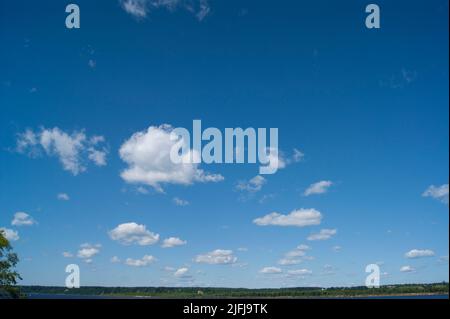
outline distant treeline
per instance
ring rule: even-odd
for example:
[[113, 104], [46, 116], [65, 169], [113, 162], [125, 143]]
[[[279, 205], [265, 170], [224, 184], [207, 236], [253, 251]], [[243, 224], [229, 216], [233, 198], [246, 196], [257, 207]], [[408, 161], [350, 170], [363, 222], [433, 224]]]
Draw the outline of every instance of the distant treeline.
[[159, 287], [98, 287], [92, 286], [75, 289], [68, 289], [64, 287], [38, 286], [21, 286], [21, 292], [24, 294], [62, 294], [120, 296], [139, 296], [169, 298], [183, 298], [222, 297], [236, 298], [249, 297], [259, 298], [270, 297], [335, 297], [339, 296], [346, 297], [379, 295], [383, 296], [387, 295], [428, 294], [449, 294], [449, 283], [443, 282], [444, 283], [421, 284], [387, 285], [372, 289], [365, 287], [336, 287], [332, 288], [308, 287], [269, 289], [220, 288], [188, 287], [181, 288]]

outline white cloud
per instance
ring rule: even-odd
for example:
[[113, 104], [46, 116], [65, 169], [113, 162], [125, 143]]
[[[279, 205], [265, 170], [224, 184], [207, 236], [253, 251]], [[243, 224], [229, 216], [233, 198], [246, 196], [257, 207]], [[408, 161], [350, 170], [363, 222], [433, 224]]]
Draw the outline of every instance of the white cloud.
[[304, 195], [305, 196], [309, 196], [315, 194], [322, 194], [327, 192], [329, 187], [333, 184], [331, 181], [322, 181], [312, 184], [305, 190]]
[[282, 273], [282, 270], [280, 268], [276, 267], [265, 267], [263, 268], [259, 271], [259, 272], [263, 274], [278, 274]]
[[302, 257], [306, 255], [306, 252], [304, 250], [296, 249], [291, 251], [290, 250], [287, 254], [286, 252], [286, 257], [291, 258], [298, 257]]
[[77, 257], [82, 259], [86, 259], [84, 260], [89, 263], [92, 261], [92, 257], [93, 257], [100, 253], [101, 244], [92, 245], [88, 243], [86, 243], [81, 245], [79, 251], [78, 249]]
[[337, 233], [337, 230], [335, 229], [323, 229], [318, 233], [312, 234], [306, 238], [310, 241], [323, 240], [327, 240], [329, 239]]
[[147, 6], [147, 0], [122, 0], [120, 2], [124, 10], [128, 13], [132, 15], [137, 18], [143, 18], [147, 16], [148, 9]]
[[169, 237], [171, 238], [164, 239], [162, 244], [162, 248], [170, 248], [178, 246], [186, 245], [187, 243], [187, 241], [181, 239], [176, 237]]
[[336, 272], [335, 267], [334, 267], [331, 265], [327, 264], [323, 266], [323, 270], [321, 274], [324, 275], [334, 275]]
[[159, 239], [159, 235], [147, 230], [145, 225], [141, 225], [134, 222], [124, 223], [119, 225], [114, 229], [108, 232], [111, 239], [119, 242], [125, 245], [137, 244], [142, 246], [151, 245], [157, 243]]
[[288, 275], [293, 276], [303, 276], [312, 274], [312, 271], [307, 269], [294, 269], [296, 270], [291, 270], [287, 271]]
[[289, 163], [289, 161], [285, 158], [283, 153], [274, 148], [268, 148], [266, 149], [267, 159], [269, 163], [267, 167], [270, 171], [275, 172], [278, 170], [286, 168], [286, 167]]
[[143, 267], [147, 266], [156, 261], [156, 258], [150, 255], [146, 255], [141, 258], [142, 259], [137, 259], [127, 258], [125, 262], [125, 264], [130, 266], [137, 267]]
[[300, 264], [304, 260], [309, 259], [309, 256], [306, 256], [306, 251], [311, 249], [308, 245], [301, 244], [294, 249], [290, 251], [285, 254], [285, 257], [278, 261], [278, 264], [283, 266], [294, 265]]
[[[198, 164], [192, 163], [173, 163], [170, 157], [170, 153], [173, 146], [180, 142], [171, 138], [171, 131], [174, 129], [169, 125], [162, 125], [158, 127], [152, 126], [145, 131], [134, 133], [128, 140], [124, 142], [119, 151], [121, 159], [127, 163], [128, 167], [121, 173], [121, 177], [128, 183], [141, 184], [145, 184], [154, 188], [158, 191], [163, 192], [161, 184], [173, 184], [190, 185], [196, 182], [218, 182], [224, 180], [223, 176], [216, 174], [209, 174], [198, 168]], [[200, 156], [197, 151], [191, 150], [184, 155], [196, 158]]]
[[403, 266], [400, 268], [400, 272], [415, 272], [415, 268], [412, 267], [408, 265], [407, 266]]
[[279, 265], [284, 266], [297, 265], [301, 263], [302, 263], [302, 259], [292, 258], [283, 258], [278, 261], [278, 263]]
[[445, 204], [449, 205], [449, 184], [443, 184], [445, 185], [437, 186], [431, 185], [422, 195], [422, 196], [427, 197], [431, 197], [440, 201]]
[[92, 59], [89, 59], [88, 62], [88, 66], [92, 69], [94, 69], [96, 66], [96, 61]]
[[1, 227], [3, 228], [0, 228], [0, 232], [2, 232], [5, 238], [9, 241], [16, 241], [20, 239], [18, 232], [11, 229], [5, 228]]
[[211, 10], [209, 5], [208, 0], [200, 0], [199, 3], [199, 8], [197, 13], [196, 14], [197, 19], [200, 21], [201, 21], [207, 16], [208, 16]]
[[226, 250], [219, 249], [212, 251], [205, 254], [197, 255], [195, 259], [195, 262], [199, 263], [214, 264], [232, 264], [236, 263], [237, 259], [238, 258], [233, 255], [233, 250]]
[[150, 12], [157, 9], [165, 9], [172, 12], [178, 9], [184, 9], [191, 13], [201, 22], [206, 16], [208, 16], [211, 10], [208, 0], [120, 0], [120, 4], [125, 11], [139, 20], [147, 17]]
[[334, 247], [333, 245], [332, 250], [337, 253], [341, 251], [342, 249], [342, 247], [337, 245], [335, 246]]
[[89, 155], [88, 153], [88, 158], [96, 164], [94, 165], [101, 166], [106, 166], [107, 162], [106, 159], [107, 153], [105, 149], [101, 150], [99, 150], [95, 149], [91, 147], [88, 149]]
[[14, 218], [11, 223], [14, 226], [30, 226], [36, 223], [36, 222], [31, 216], [24, 212], [17, 212], [14, 214]]
[[66, 201], [70, 200], [70, 198], [68, 194], [64, 193], [60, 193], [58, 194], [57, 195], [57, 199], [60, 200]]
[[113, 256], [110, 260], [111, 263], [120, 263], [121, 261], [119, 257], [117, 256]]
[[441, 263], [448, 264], [449, 260], [449, 256], [447, 254], [446, 256], [443, 256], [439, 257], [439, 261], [438, 259], [439, 263]]
[[68, 258], [72, 258], [73, 256], [74, 255], [70, 252], [65, 251], [65, 252], [62, 253], [63, 257]]
[[149, 192], [147, 189], [147, 188], [140, 186], [136, 188], [136, 191], [141, 194], [148, 194]]
[[299, 150], [294, 148], [292, 157], [292, 161], [296, 163], [302, 161], [302, 160], [304, 157], [304, 153]]
[[416, 258], [427, 257], [431, 257], [435, 255], [434, 251], [427, 249], [423, 250], [417, 249], [413, 249], [406, 253], [405, 256], [407, 258]]
[[175, 197], [174, 199], [173, 197], [173, 202], [174, 202], [176, 206], [185, 206], [189, 205], [189, 201]]
[[56, 127], [52, 129], [42, 128], [39, 132], [35, 132], [29, 129], [22, 133], [18, 134], [17, 145], [17, 151], [21, 153], [26, 153], [30, 156], [34, 157], [44, 154], [58, 157], [64, 169], [76, 175], [86, 170], [86, 161], [91, 160], [95, 165], [100, 166], [106, 165], [106, 159], [107, 151], [106, 147], [98, 145], [98, 141], [94, 143], [92, 137], [90, 140], [83, 131], [75, 131], [69, 134]]
[[175, 271], [174, 274], [175, 277], [186, 277], [189, 270], [188, 268], [184, 267], [182, 268], [180, 268]]
[[256, 225], [261, 226], [275, 225], [276, 226], [292, 226], [301, 227], [315, 225], [319, 225], [322, 218], [322, 214], [318, 211], [314, 209], [299, 209], [293, 211], [287, 215], [284, 215], [274, 212], [259, 218], [254, 219], [253, 221]]
[[239, 181], [237, 185], [236, 184], [236, 189], [240, 191], [245, 191], [250, 193], [254, 193], [260, 191], [262, 188], [267, 182], [267, 181], [263, 176], [259, 175], [258, 175], [247, 181]]

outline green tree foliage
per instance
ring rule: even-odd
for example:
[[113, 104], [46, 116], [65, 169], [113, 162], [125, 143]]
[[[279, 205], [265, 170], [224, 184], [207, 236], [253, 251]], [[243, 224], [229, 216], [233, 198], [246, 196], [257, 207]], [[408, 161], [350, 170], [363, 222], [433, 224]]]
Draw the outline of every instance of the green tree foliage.
[[5, 296], [14, 298], [18, 298], [20, 295], [20, 291], [17, 286], [17, 281], [22, 279], [19, 274], [19, 273], [14, 270], [19, 260], [17, 254], [14, 253], [11, 246], [9, 242], [5, 237], [1, 230], [0, 232], [0, 298]]

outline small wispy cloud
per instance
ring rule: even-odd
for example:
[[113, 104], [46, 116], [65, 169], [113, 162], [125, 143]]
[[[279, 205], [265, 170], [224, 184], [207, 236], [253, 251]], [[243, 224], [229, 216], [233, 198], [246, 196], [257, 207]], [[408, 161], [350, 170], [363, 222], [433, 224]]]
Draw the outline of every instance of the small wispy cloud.
[[262, 217], [254, 219], [252, 222], [259, 226], [289, 226], [302, 227], [314, 225], [318, 225], [321, 223], [322, 215], [320, 212], [314, 209], [297, 209], [286, 215], [280, 214], [276, 212], [271, 213]]
[[320, 233], [314, 233], [307, 237], [307, 240], [311, 241], [326, 240], [327, 240], [336, 235], [337, 231], [336, 229], [323, 229], [318, 232]]
[[176, 206], [188, 206], [190, 204], [189, 201], [176, 197], [172, 199], [174, 200], [173, 201]]
[[282, 269], [277, 267], [263, 267], [259, 272], [259, 273], [264, 274], [280, 274], [282, 273]]
[[36, 221], [28, 214], [24, 212], [16, 212], [14, 215], [14, 217], [11, 223], [11, 225], [16, 226], [30, 226], [36, 224]]
[[236, 186], [235, 188], [236, 190], [250, 193], [254, 193], [259, 192], [262, 188], [267, 182], [267, 181], [263, 176], [259, 175], [256, 176], [247, 181], [239, 181]]
[[216, 250], [203, 254], [197, 255], [195, 259], [196, 264], [197, 263], [202, 263], [215, 265], [222, 264], [226, 265], [227, 264], [233, 264], [237, 262], [237, 257], [233, 256], [233, 251], [231, 250], [216, 249]]
[[148, 266], [156, 261], [156, 258], [150, 255], [144, 255], [142, 258], [138, 259], [127, 258], [125, 261], [125, 264], [129, 266], [136, 267], [144, 267]]
[[70, 133], [65, 132], [57, 127], [50, 129], [42, 128], [36, 132], [30, 129], [18, 134], [16, 147], [16, 151], [20, 153], [26, 154], [31, 157], [37, 157], [43, 154], [50, 156], [57, 156], [62, 165], [64, 170], [70, 171], [73, 175], [78, 175], [86, 170], [86, 162], [91, 161], [98, 166], [102, 166], [106, 165], [106, 156], [108, 152], [106, 147], [99, 144], [104, 142], [103, 136], [96, 136], [88, 137], [83, 130]]
[[400, 272], [409, 273], [415, 272], [417, 270], [413, 267], [408, 265], [404, 266], [403, 265], [400, 269]]
[[409, 70], [403, 67], [400, 71], [395, 74], [391, 75], [388, 79], [380, 81], [380, 86], [385, 87], [392, 89], [401, 89], [406, 87], [413, 83], [413, 82], [417, 80], [418, 76], [418, 72], [414, 70]]
[[77, 257], [81, 259], [85, 262], [88, 263], [92, 263], [92, 258], [100, 253], [101, 244], [92, 244], [86, 243], [81, 245], [80, 244], [80, 248], [77, 253]]
[[60, 200], [65, 201], [69, 201], [70, 199], [69, 195], [65, 193], [60, 193], [58, 194], [57, 195], [57, 199]]
[[445, 204], [449, 205], [449, 184], [443, 184], [445, 185], [437, 186], [432, 185], [428, 187], [428, 189], [421, 195], [424, 197], [430, 197], [440, 201]]
[[203, 20], [211, 13], [211, 8], [208, 0], [119, 0], [121, 6], [127, 13], [131, 15], [138, 20], [145, 19], [152, 11], [160, 9], [164, 9], [170, 12], [174, 12], [179, 9], [183, 9], [192, 14], [196, 17], [199, 22]]
[[418, 258], [427, 257], [431, 257], [435, 255], [434, 251], [433, 251], [429, 249], [414, 249], [409, 251], [405, 254], [406, 259], [407, 258]]
[[303, 195], [306, 196], [321, 194], [322, 194], [326, 193], [333, 183], [330, 181], [320, 181], [310, 185], [305, 191]]
[[182, 246], [187, 244], [187, 241], [181, 239], [177, 237], [169, 237], [171, 238], [164, 239], [162, 244], [161, 247], [164, 248], [171, 248], [179, 246]]

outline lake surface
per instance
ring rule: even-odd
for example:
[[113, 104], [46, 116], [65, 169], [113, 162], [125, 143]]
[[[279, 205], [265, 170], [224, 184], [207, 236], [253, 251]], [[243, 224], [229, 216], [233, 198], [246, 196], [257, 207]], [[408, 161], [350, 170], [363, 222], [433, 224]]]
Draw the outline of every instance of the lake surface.
[[[35, 294], [31, 293], [33, 294], [28, 294], [28, 299], [146, 299], [141, 297], [118, 297], [114, 296], [86, 295], [80, 295], [58, 294]], [[360, 297], [350, 298], [353, 299], [449, 299], [449, 295], [412, 295], [410, 296], [380, 296]], [[343, 299], [350, 299], [348, 298], [340, 298]], [[335, 297], [330, 299], [336, 299]]]

